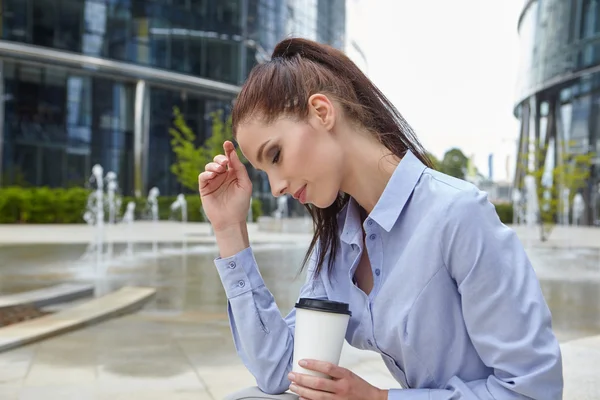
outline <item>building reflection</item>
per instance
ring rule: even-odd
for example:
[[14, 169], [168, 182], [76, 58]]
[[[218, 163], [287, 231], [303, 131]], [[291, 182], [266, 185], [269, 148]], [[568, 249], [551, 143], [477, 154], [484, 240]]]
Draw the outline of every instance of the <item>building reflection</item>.
[[[527, 163], [540, 166], [547, 172], [544, 185], [549, 187], [562, 184], [551, 179], [550, 171], [561, 163], [571, 163], [576, 155], [594, 153], [589, 179], [580, 191], [586, 203], [583, 222], [590, 225], [600, 225], [600, 73], [598, 69], [600, 62], [600, 5], [597, 0], [535, 0], [525, 2], [518, 23], [521, 46], [521, 61], [517, 89], [517, 102], [514, 114], [520, 119], [521, 124], [515, 180], [515, 187], [522, 188]], [[556, 219], [562, 223], [570, 223], [573, 219], [571, 213], [563, 211], [565, 204], [561, 204]], [[531, 146], [532, 142], [538, 146], [537, 150]]]

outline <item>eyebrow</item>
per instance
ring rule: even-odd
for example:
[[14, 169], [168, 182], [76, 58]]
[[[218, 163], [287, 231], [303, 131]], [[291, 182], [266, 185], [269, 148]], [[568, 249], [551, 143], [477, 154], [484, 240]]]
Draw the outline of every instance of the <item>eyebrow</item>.
[[258, 150], [257, 159], [258, 163], [262, 163], [263, 151], [265, 147], [269, 142], [269, 140], [268, 140], [262, 144], [259, 148]]

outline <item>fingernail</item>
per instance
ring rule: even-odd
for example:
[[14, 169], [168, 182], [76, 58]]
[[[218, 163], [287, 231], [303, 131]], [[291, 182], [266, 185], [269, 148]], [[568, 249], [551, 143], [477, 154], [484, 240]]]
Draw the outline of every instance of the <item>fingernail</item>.
[[308, 363], [306, 363], [308, 362], [304, 360], [300, 360], [299, 363], [300, 366], [305, 367], [306, 367]]
[[294, 381], [295, 379], [295, 374], [290, 372], [288, 375], [288, 379], [291, 381]]
[[289, 390], [293, 392], [296, 392], [297, 390], [297, 386], [292, 384], [291, 386], [290, 384]]

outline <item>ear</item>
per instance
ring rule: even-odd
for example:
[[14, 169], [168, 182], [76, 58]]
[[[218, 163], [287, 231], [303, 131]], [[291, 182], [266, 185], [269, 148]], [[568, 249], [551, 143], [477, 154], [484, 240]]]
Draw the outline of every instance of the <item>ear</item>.
[[314, 121], [321, 127], [328, 131], [332, 130], [335, 124], [336, 112], [334, 105], [328, 97], [323, 94], [317, 93], [310, 96], [308, 100], [309, 119]]

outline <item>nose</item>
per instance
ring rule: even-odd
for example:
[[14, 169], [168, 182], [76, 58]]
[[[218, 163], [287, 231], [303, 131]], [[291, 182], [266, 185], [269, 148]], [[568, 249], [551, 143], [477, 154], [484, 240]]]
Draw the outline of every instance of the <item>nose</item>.
[[278, 197], [284, 194], [286, 191], [288, 187], [287, 182], [280, 180], [278, 181], [273, 179], [269, 179], [271, 188], [272, 194], [274, 197]]

